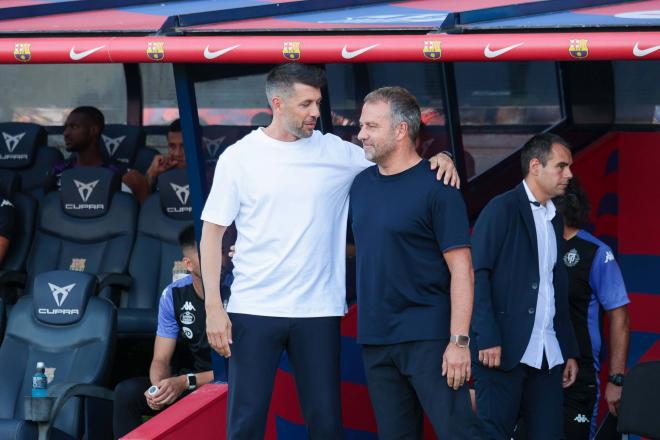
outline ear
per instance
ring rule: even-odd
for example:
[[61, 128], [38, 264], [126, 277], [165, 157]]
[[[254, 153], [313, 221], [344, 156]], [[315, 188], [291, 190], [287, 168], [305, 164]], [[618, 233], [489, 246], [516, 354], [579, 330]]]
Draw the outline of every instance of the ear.
[[192, 273], [193, 271], [192, 262], [190, 258], [185, 256], [184, 256], [182, 260], [188, 272]]
[[283, 101], [280, 96], [273, 96], [272, 100], [271, 101], [271, 107], [274, 113], [277, 109], [279, 111], [281, 108]]
[[400, 141], [408, 137], [408, 124], [405, 122], [400, 122], [395, 128], [395, 138]]
[[94, 138], [99, 137], [100, 137], [101, 133], [101, 131], [97, 125], [90, 125], [90, 131], [92, 135]]
[[532, 158], [529, 163], [529, 173], [533, 175], [538, 175], [539, 171], [542, 166], [541, 161], [537, 158]]

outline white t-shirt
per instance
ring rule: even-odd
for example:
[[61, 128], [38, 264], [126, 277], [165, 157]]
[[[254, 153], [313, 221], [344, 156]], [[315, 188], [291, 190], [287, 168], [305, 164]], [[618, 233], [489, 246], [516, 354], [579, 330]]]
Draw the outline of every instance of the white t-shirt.
[[350, 188], [355, 175], [374, 163], [365, 160], [363, 149], [336, 136], [315, 131], [311, 137], [292, 142], [282, 142], [269, 137], [259, 128], [225, 150], [218, 160], [212, 188], [202, 214], [202, 220], [224, 226], [236, 221], [237, 233], [236, 251], [233, 258], [234, 276], [228, 308], [228, 312], [277, 317], [308, 317], [341, 316], [345, 313], [345, 242]]

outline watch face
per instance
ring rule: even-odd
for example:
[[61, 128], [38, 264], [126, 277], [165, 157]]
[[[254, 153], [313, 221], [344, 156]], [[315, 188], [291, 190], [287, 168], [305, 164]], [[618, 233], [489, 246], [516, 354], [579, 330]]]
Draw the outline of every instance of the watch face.
[[457, 346], [462, 347], [468, 347], [469, 345], [470, 340], [469, 336], [463, 335], [453, 335], [451, 338], [451, 342], [454, 342]]

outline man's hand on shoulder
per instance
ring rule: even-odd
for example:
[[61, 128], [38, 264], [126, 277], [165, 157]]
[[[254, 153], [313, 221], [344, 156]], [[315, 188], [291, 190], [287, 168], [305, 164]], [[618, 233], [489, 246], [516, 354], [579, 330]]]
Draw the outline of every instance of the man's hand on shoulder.
[[501, 358], [501, 346], [496, 346], [485, 349], [479, 351], [479, 360], [485, 367], [492, 368], [497, 368], [500, 366]]
[[460, 188], [460, 179], [456, 168], [452, 158], [447, 154], [442, 152], [428, 159], [432, 170], [437, 170], [437, 180], [443, 180], [445, 185], [449, 184], [454, 187]]

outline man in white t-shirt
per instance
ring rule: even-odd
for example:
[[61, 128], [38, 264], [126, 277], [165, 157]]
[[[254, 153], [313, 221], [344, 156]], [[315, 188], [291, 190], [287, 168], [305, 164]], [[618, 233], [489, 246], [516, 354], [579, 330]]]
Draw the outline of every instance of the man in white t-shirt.
[[[221, 355], [229, 358], [229, 392], [227, 416], [227, 439], [263, 439], [275, 374], [282, 353], [285, 349], [293, 367], [302, 410], [311, 439], [335, 439], [343, 437], [340, 396], [340, 320], [345, 312], [345, 254], [349, 191], [354, 177], [373, 163], [366, 160], [362, 149], [335, 136], [314, 131], [320, 112], [321, 89], [326, 83], [322, 69], [301, 64], [285, 64], [274, 68], [267, 77], [266, 92], [273, 114], [272, 124], [255, 130], [228, 148], [219, 158], [211, 191], [202, 214], [204, 223], [200, 247], [203, 279], [206, 293], [207, 332], [210, 345]], [[222, 306], [218, 289], [221, 266], [221, 240], [226, 229], [234, 221], [238, 232], [233, 260], [235, 278], [226, 312]], [[451, 158], [441, 154], [430, 161], [447, 183], [459, 184]]]

